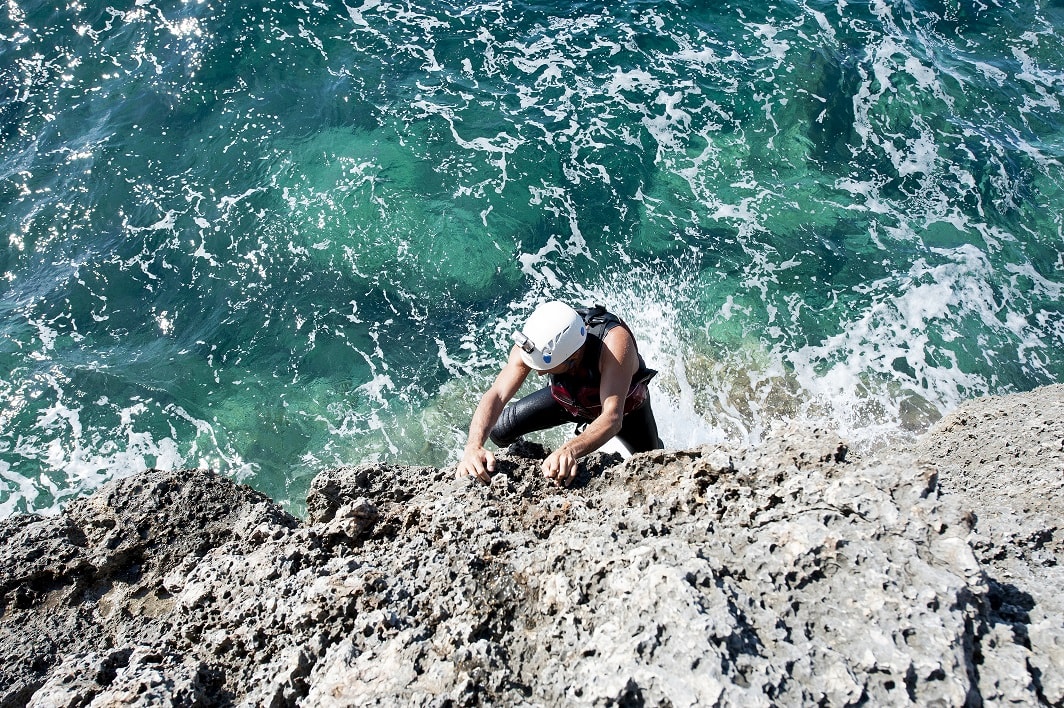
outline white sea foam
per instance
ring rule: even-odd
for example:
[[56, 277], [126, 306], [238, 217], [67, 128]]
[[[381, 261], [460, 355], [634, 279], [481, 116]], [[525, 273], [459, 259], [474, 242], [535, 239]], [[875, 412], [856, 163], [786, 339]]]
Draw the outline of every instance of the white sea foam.
[[[14, 442], [0, 441], [6, 459], [0, 460], [0, 479], [5, 480], [0, 495], [0, 514], [6, 515], [18, 511], [55, 512], [70, 498], [92, 491], [107, 481], [152, 467], [175, 469], [190, 463], [229, 470], [239, 478], [242, 466], [220, 447], [210, 424], [194, 418], [178, 406], [161, 407], [147, 400], [135, 400], [126, 405], [116, 405], [103, 395], [91, 403], [74, 400], [71, 380], [56, 366], [14, 392], [6, 391], [8, 402], [6, 422], [25, 414], [22, 401], [32, 399], [38, 410], [32, 429], [23, 429]], [[169, 421], [161, 430], [158, 421], [160, 415]]]
[[0, 503], [0, 518], [5, 518], [17, 512], [38, 508], [36, 501], [40, 494], [39, 490], [33, 479], [13, 471], [9, 462], [0, 459], [0, 477], [4, 482], [5, 496]]

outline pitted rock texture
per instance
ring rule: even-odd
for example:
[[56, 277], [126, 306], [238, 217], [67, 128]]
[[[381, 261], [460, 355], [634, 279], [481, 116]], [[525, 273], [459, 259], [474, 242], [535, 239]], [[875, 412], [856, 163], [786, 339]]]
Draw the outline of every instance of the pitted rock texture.
[[[625, 462], [602, 454], [588, 457], [573, 489], [558, 489], [540, 477], [535, 444], [502, 455], [490, 487], [455, 477], [450, 469], [369, 465], [323, 471], [307, 496], [308, 519], [296, 520], [255, 492], [204, 471], [148, 472], [114, 483], [55, 517], [18, 516], [0, 523], [0, 706], [673, 705], [975, 705], [1064, 703], [1059, 514], [1063, 473], [1053, 438], [1060, 430], [1061, 386], [969, 404], [938, 426], [914, 451], [850, 461], [843, 441], [829, 431], [782, 428], [756, 449], [717, 447], [640, 454]], [[983, 451], [1005, 438], [1021, 453], [1003, 461]], [[1038, 479], [1037, 498], [1023, 502], [1030, 479]], [[1011, 433], [1001, 436], [1001, 410], [1007, 410]]]
[[942, 490], [975, 513], [973, 532], [968, 539], [988, 578], [993, 632], [981, 643], [981, 650], [994, 670], [980, 672], [981, 694], [1005, 702], [1027, 698], [1029, 677], [1035, 677], [1036, 696], [1044, 703], [1064, 706], [1064, 523], [1064, 385], [1054, 385], [1023, 396], [990, 397], [972, 401], [940, 421], [917, 445], [917, 454], [939, 467]]

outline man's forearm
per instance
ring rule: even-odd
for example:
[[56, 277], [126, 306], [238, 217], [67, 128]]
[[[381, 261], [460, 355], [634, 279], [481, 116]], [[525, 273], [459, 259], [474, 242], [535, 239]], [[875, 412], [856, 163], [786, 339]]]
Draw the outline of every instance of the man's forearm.
[[489, 392], [480, 401], [472, 417], [467, 438], [466, 448], [482, 448], [487, 440], [491, 430], [500, 415], [503, 405], [498, 398]]
[[569, 440], [563, 445], [577, 458], [581, 458], [598, 449], [619, 432], [622, 426], [623, 416], [604, 412], [595, 419], [577, 436]]

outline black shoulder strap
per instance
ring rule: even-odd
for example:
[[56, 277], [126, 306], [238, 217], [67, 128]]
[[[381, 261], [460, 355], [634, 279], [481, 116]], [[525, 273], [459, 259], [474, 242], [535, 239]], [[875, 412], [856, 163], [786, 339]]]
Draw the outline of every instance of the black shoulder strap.
[[608, 312], [604, 306], [597, 304], [589, 308], [580, 308], [576, 309], [577, 313], [581, 315], [589, 332], [602, 339], [609, 330], [621, 323], [620, 319], [616, 316]]
[[[592, 307], [576, 308], [576, 312], [583, 318], [589, 335], [593, 335], [598, 341], [594, 349], [590, 351], [590, 357], [596, 361], [603, 341], [607, 333], [616, 326], [624, 326], [627, 330], [627, 325], [617, 316], [608, 312], [604, 306], [596, 304]], [[633, 379], [633, 384], [649, 382], [658, 372], [647, 367], [641, 355], [639, 355], [639, 368]]]

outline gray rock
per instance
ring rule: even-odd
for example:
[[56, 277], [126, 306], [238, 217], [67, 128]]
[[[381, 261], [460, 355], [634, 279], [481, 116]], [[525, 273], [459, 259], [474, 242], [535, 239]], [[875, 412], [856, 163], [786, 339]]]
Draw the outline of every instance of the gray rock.
[[1064, 703], [1060, 507], [1062, 386], [1018, 396], [972, 402], [940, 423], [915, 449], [852, 462], [842, 441], [830, 431], [780, 427], [757, 449], [722, 446], [644, 453], [627, 460], [596, 454], [585, 459], [574, 487], [560, 490], [542, 478], [532, 448], [501, 455], [490, 487], [455, 477], [451, 469], [368, 465], [324, 471], [311, 486], [304, 523], [289, 516], [256, 492], [203, 471], [149, 472], [116, 482], [55, 517], [20, 516], [0, 522], [0, 706], [187, 705], [283, 706], [422, 705], [952, 705]]
[[59, 706], [86, 706], [90, 708], [107, 708], [126, 705], [155, 706], [170, 708], [211, 705], [214, 701], [213, 692], [205, 689], [213, 683], [206, 674], [208, 670], [201, 662], [186, 662], [177, 657], [139, 647], [132, 650], [118, 650], [101, 655], [94, 652], [72, 655], [56, 668], [29, 701], [28, 708], [53, 708]]
[[1033, 693], [1046, 703], [1064, 706], [1064, 521], [1064, 385], [1053, 385], [1027, 394], [976, 399], [944, 418], [917, 444], [917, 453], [938, 466], [943, 489], [976, 515], [969, 541], [989, 580], [989, 629], [979, 646], [983, 661], [979, 676], [983, 698], [1004, 703], [1023, 701]]
[[[80, 682], [88, 686], [86, 675], [96, 674], [97, 691], [109, 685], [142, 645], [141, 635], [158, 632], [173, 611], [172, 585], [199, 564], [208, 552], [240, 537], [241, 533], [260, 524], [294, 528], [298, 523], [263, 495], [204, 471], [187, 470], [175, 472], [150, 471], [111, 483], [92, 496], [76, 501], [59, 517], [17, 516], [0, 522], [0, 680], [0, 705], [25, 705], [53, 674], [84, 664], [87, 656], [95, 656], [96, 670], [77, 669]], [[80, 699], [70, 705], [86, 704]]]

